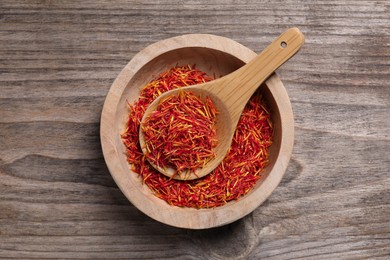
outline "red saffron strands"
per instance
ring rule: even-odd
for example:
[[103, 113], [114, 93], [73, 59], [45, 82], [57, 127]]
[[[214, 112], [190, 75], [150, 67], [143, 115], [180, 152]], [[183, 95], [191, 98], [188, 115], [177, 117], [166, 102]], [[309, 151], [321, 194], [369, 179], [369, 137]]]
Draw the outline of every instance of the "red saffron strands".
[[154, 164], [160, 167], [165, 168], [169, 167], [175, 170], [175, 174], [179, 174], [183, 178], [190, 173], [195, 173], [196, 169], [201, 168], [216, 156], [212, 149], [217, 145], [216, 132], [216, 116], [217, 112], [213, 103], [209, 97], [206, 97], [205, 102], [191, 91], [180, 91], [177, 95], [173, 95], [160, 102], [156, 110], [151, 113], [146, 119], [141, 128], [144, 132], [147, 152], [146, 157]]
[[132, 166], [132, 170], [140, 175], [144, 184], [148, 186], [156, 196], [175, 206], [198, 208], [210, 208], [224, 205], [230, 201], [235, 200], [248, 193], [262, 176], [262, 171], [268, 163], [269, 148], [272, 143], [272, 126], [269, 113], [266, 109], [260, 94], [256, 92], [247, 104], [239, 121], [229, 152], [221, 164], [211, 173], [203, 178], [187, 181], [175, 180], [165, 176], [153, 168], [146, 159], [139, 146], [138, 137], [140, 121], [148, 105], [158, 96], [165, 91], [182, 86], [197, 84], [211, 80], [206, 74], [190, 66], [177, 66], [164, 72], [142, 89], [139, 99], [134, 105], [129, 104], [130, 112], [126, 131], [121, 135], [127, 150], [128, 161]]

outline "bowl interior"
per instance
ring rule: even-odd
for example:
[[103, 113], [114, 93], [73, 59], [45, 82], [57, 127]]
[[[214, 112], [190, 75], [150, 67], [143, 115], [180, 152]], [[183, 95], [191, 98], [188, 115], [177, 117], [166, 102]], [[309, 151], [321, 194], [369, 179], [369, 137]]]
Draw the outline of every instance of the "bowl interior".
[[[162, 72], [176, 65], [194, 65], [199, 69], [205, 72], [211, 77], [218, 78], [228, 74], [236, 70], [245, 64], [245, 62], [236, 57], [222, 51], [203, 47], [187, 47], [170, 51], [162, 54], [151, 60], [138, 70], [132, 79], [127, 83], [118, 105], [116, 118], [117, 136], [125, 131], [126, 124], [128, 117], [128, 109], [127, 102], [133, 104], [138, 98], [142, 88]], [[274, 132], [273, 143], [270, 149], [269, 164], [264, 170], [262, 177], [256, 184], [256, 189], [268, 175], [277, 158], [280, 147], [280, 134], [278, 134], [281, 128], [281, 122], [278, 107], [274, 98], [265, 83], [260, 88], [268, 107], [271, 111], [271, 116], [274, 128]], [[120, 146], [124, 155], [125, 148], [119, 137]], [[126, 162], [127, 171], [131, 171]], [[145, 191], [143, 188], [143, 192], [149, 193], [149, 190]], [[235, 203], [235, 201], [231, 201], [230, 204]], [[122, 160], [126, 160], [125, 155]]]

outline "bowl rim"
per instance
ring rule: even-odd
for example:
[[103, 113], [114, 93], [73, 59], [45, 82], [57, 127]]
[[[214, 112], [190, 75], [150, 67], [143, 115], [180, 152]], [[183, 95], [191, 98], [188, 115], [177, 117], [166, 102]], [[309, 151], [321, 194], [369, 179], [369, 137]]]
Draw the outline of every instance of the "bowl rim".
[[[139, 191], [143, 185], [140, 179], [138, 184], [125, 176], [133, 173], [127, 163], [127, 171], [117, 165], [121, 164], [120, 156], [124, 156], [115, 144], [119, 134], [112, 130], [112, 125], [116, 123], [116, 112], [122, 95], [128, 84], [138, 71], [154, 59], [165, 53], [178, 49], [190, 47], [198, 47], [211, 49], [229, 54], [241, 60], [246, 63], [253, 59], [257, 54], [243, 45], [229, 38], [208, 34], [187, 34], [159, 41], [148, 46], [136, 54], [117, 76], [109, 90], [104, 103], [100, 123], [100, 138], [104, 159], [111, 175], [122, 192], [133, 205], [151, 218], [168, 225], [182, 228], [197, 229], [204, 229], [226, 225], [244, 217], [253, 211], [267, 199], [280, 182], [285, 172], [292, 153], [294, 138], [294, 126], [292, 108], [287, 92], [279, 76], [275, 73], [266, 80], [266, 86], [278, 105], [282, 128], [280, 149], [274, 165], [261, 185], [263, 188], [253, 190], [238, 200], [216, 208], [206, 209], [180, 208], [169, 204], [154, 196], [155, 199], [145, 197]], [[284, 106], [279, 106], [282, 101]]]

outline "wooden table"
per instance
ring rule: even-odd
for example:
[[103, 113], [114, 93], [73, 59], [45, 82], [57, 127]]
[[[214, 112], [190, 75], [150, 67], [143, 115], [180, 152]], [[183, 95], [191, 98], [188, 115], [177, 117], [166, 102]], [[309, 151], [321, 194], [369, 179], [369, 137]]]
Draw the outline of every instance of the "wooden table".
[[[390, 3], [386, 1], [269, 1], [211, 1], [89, 1], [26, 1], [0, 0], [0, 258], [95, 258], [260, 259], [333, 259], [388, 258], [390, 253]], [[306, 43], [300, 53], [278, 70], [292, 100], [296, 131], [293, 155], [282, 183], [265, 203], [244, 219], [220, 228], [194, 231], [174, 228], [150, 219], [130, 204], [117, 187], [107, 169], [102, 154], [99, 137], [99, 119], [105, 96], [118, 73], [137, 52], [148, 45], [159, 40], [187, 33], [210, 33], [231, 38], [258, 52], [283, 31], [292, 26], [298, 26], [306, 35]]]

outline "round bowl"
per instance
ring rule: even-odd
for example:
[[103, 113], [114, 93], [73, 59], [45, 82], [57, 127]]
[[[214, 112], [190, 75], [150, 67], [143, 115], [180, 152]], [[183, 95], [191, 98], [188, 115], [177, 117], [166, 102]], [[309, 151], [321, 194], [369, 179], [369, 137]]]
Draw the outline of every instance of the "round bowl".
[[291, 156], [294, 136], [293, 116], [290, 101], [282, 82], [277, 74], [273, 74], [261, 88], [262, 94], [270, 108], [274, 131], [273, 143], [270, 148], [269, 155], [269, 165], [264, 169], [263, 176], [256, 184], [249, 193], [237, 200], [229, 202], [223, 206], [207, 209], [184, 208], [172, 206], [153, 195], [152, 191], [145, 185], [143, 185], [140, 176], [131, 170], [126, 158], [126, 149], [122, 142], [121, 135], [125, 129], [128, 116], [128, 102], [132, 104], [138, 99], [141, 88], [163, 71], [178, 64], [196, 64], [196, 67], [210, 75], [223, 76], [234, 71], [258, 55], [246, 47], [230, 39], [218, 36], [205, 34], [191, 34], [171, 38], [152, 44], [141, 51], [128, 63], [115, 80], [107, 95], [102, 112], [100, 133], [103, 152], [106, 163], [113, 178], [118, 186], [131, 203], [148, 216], [163, 223], [181, 228], [198, 229], [210, 228], [224, 225], [235, 221], [250, 213], [266, 200], [282, 179]]

